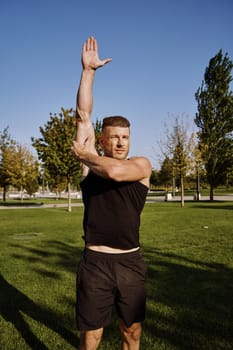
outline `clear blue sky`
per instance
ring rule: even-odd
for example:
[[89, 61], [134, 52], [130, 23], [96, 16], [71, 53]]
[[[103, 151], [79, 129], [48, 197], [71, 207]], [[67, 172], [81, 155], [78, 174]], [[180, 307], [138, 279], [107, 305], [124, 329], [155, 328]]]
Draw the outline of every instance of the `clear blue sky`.
[[132, 126], [131, 155], [145, 155], [151, 158], [154, 167], [159, 167], [153, 159], [158, 138], [164, 134], [164, 121], [168, 121], [168, 116], [187, 115], [193, 120], [197, 107], [194, 95], [201, 82], [210, 59], [221, 49], [233, 60], [233, 0], [89, 0], [0, 0], [0, 131], [7, 126], [12, 137], [21, 143], [31, 145], [31, 136], [40, 137], [39, 128], [49, 120], [49, 113], [58, 113], [62, 107], [67, 108], [75, 107], [76, 94], [81, 70], [80, 58], [82, 43], [91, 35], [95, 36], [99, 43], [99, 53], [101, 58], [112, 57], [113, 61], [97, 72], [94, 88], [94, 101], [93, 120], [100, 119], [104, 116], [118, 114], [124, 115], [130, 119]]

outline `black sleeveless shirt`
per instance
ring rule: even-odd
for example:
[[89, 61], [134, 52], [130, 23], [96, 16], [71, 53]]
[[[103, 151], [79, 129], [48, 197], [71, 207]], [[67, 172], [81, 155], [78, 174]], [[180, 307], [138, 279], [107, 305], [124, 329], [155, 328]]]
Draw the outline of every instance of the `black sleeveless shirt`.
[[147, 186], [139, 182], [118, 182], [102, 178], [91, 172], [90, 172], [86, 178], [81, 182], [81, 186], [84, 205], [84, 215], [83, 222], [85, 244], [104, 245], [121, 249], [131, 249], [139, 246], [139, 237], [140, 215], [145, 203], [146, 197], [148, 190]]

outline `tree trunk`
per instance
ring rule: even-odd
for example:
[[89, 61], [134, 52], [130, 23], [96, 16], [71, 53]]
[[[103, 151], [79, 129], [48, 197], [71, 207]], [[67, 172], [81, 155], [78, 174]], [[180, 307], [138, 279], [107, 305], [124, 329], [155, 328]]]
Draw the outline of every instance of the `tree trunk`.
[[199, 172], [197, 169], [196, 180], [196, 200], [199, 201], [200, 199], [200, 177]]
[[214, 188], [212, 184], [210, 186], [210, 201], [213, 201], [214, 199]]
[[180, 176], [181, 190], [181, 207], [184, 207], [184, 186], [183, 175]]
[[7, 187], [8, 186], [4, 186], [3, 189], [3, 202], [7, 201], [6, 200], [7, 188]]
[[72, 211], [71, 200], [71, 193], [70, 186], [70, 182], [68, 182], [68, 211], [71, 212]]
[[23, 202], [23, 188], [21, 184], [20, 191], [20, 200], [22, 204]]
[[175, 181], [175, 177], [173, 173], [172, 182], [172, 194], [174, 198], [175, 196], [175, 186], [176, 188], [175, 184], [176, 186]]

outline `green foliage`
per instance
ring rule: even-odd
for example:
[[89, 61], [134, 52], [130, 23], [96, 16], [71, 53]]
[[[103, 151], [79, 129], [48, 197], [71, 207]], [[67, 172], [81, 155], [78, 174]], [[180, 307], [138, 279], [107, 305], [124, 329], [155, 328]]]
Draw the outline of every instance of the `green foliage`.
[[74, 137], [76, 126], [75, 113], [72, 109], [66, 110], [62, 108], [60, 114], [50, 114], [50, 120], [42, 127], [40, 127], [41, 138], [32, 138], [32, 144], [35, 148], [38, 154], [39, 159], [42, 161], [42, 167], [51, 185], [59, 190], [62, 186], [64, 190], [68, 184], [72, 179], [72, 177], [76, 177], [80, 178], [80, 164], [74, 157], [71, 151], [72, 142]]
[[96, 121], [93, 126], [95, 130], [95, 146], [97, 150], [98, 154], [102, 155], [102, 150], [101, 146], [99, 142], [99, 138], [101, 134], [102, 130], [102, 122], [97, 119], [96, 120]]
[[[164, 150], [164, 155], [167, 163], [168, 163], [170, 159], [171, 165], [171, 176], [175, 179], [176, 177], [180, 181], [181, 191], [181, 206], [184, 207], [184, 179], [190, 171], [192, 166], [193, 161], [192, 156], [193, 158], [194, 140], [194, 133], [190, 133], [188, 129], [188, 122], [184, 122], [184, 118], [180, 117], [176, 117], [172, 125], [170, 126], [165, 125], [166, 129], [165, 134], [166, 134], [166, 138]], [[166, 167], [169, 164], [165, 163]]]
[[205, 164], [207, 178], [210, 185], [210, 196], [212, 200], [214, 188], [226, 181], [227, 174], [233, 166], [233, 144], [232, 140], [233, 126], [233, 96], [230, 90], [230, 83], [232, 79], [231, 73], [233, 65], [227, 54], [223, 55], [221, 49], [209, 62], [209, 64], [205, 71], [204, 80], [195, 95], [198, 106], [198, 113], [196, 113], [195, 122], [199, 130], [198, 135], [200, 143], [200, 147]]
[[163, 160], [159, 174], [159, 177], [160, 183], [165, 185], [166, 187], [166, 188], [172, 185], [173, 169], [172, 165], [172, 161], [167, 157], [166, 156], [164, 160]]
[[[11, 179], [8, 173], [7, 174], [8, 159], [14, 148], [15, 144], [15, 142], [11, 137], [8, 131], [8, 127], [1, 132], [0, 133], [0, 186], [3, 187], [3, 191], [4, 202], [6, 198], [6, 194], [8, 187], [11, 183]], [[13, 163], [9, 165], [13, 166]]]
[[9, 154], [10, 155], [7, 170], [8, 175], [11, 179], [11, 184], [19, 190], [23, 191], [24, 189], [27, 190], [29, 194], [32, 194], [38, 190], [38, 185], [39, 165], [37, 159], [33, 155], [28, 148], [19, 144], [16, 144]]
[[150, 179], [150, 183], [152, 186], [156, 186], [160, 185], [159, 178], [159, 171], [157, 170], [152, 170], [151, 176]]
[[182, 120], [177, 117], [174, 122], [173, 129], [168, 136], [168, 148], [170, 151], [172, 165], [175, 175], [185, 177], [190, 169], [190, 166], [192, 162], [192, 156], [194, 145], [194, 134], [189, 135], [187, 127]]
[[38, 188], [38, 163], [37, 161], [28, 148], [19, 144], [12, 140], [8, 132], [8, 127], [0, 134], [0, 184], [4, 190], [4, 199], [5, 201], [7, 188], [11, 185], [22, 191], [25, 190], [30, 194], [33, 194]]

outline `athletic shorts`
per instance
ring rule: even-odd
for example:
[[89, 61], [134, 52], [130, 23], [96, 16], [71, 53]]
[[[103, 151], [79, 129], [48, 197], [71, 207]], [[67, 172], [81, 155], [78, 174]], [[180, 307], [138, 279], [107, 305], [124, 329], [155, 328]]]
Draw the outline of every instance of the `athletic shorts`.
[[79, 265], [77, 277], [77, 291], [76, 314], [78, 328], [83, 331], [88, 330], [92, 330], [102, 328], [108, 325], [111, 321], [113, 306], [115, 308], [119, 317], [123, 320], [127, 327], [136, 322], [142, 322], [145, 318], [146, 299], [145, 284], [147, 272], [147, 268], [139, 250], [134, 252], [119, 254], [112, 254], [96, 252], [89, 249], [85, 249]]

